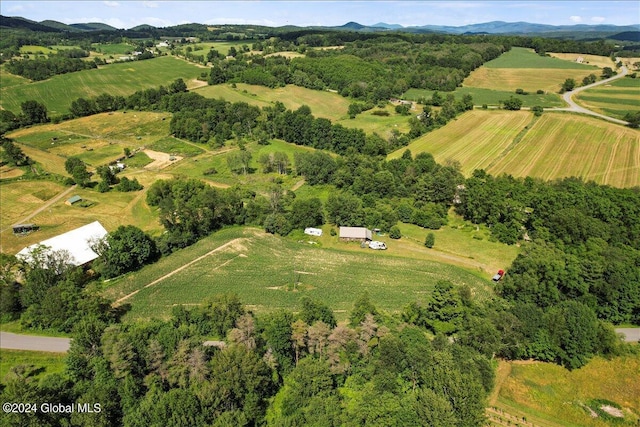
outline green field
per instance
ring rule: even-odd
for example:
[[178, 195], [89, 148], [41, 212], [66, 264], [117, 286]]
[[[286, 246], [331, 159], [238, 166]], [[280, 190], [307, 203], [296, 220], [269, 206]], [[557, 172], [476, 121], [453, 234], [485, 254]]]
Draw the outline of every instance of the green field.
[[25, 101], [35, 99], [45, 104], [51, 117], [68, 112], [71, 102], [80, 97], [94, 97], [102, 93], [125, 96], [132, 94], [136, 91], [151, 88], [156, 88], [161, 85], [166, 86], [178, 78], [182, 78], [188, 83], [201, 74], [202, 68], [173, 57], [167, 56], [147, 60], [124, 63], [112, 64], [95, 69], [54, 76], [48, 80], [0, 88], [0, 106], [15, 113], [20, 112], [20, 104]]
[[[462, 99], [463, 96], [468, 94], [472, 96], [474, 105], [479, 106], [484, 104], [489, 105], [498, 105], [503, 101], [507, 100], [511, 97], [517, 98], [523, 101], [522, 107], [526, 107], [541, 106], [546, 108], [553, 107], [563, 107], [565, 103], [558, 94], [550, 92], [542, 94], [538, 94], [533, 91], [526, 95], [520, 95], [515, 93], [515, 91], [509, 91], [485, 88], [467, 87], [458, 87], [453, 93], [457, 100]], [[406, 99], [415, 101], [423, 97], [429, 100], [435, 91], [423, 89], [410, 89], [402, 96]], [[441, 95], [446, 95], [448, 92], [440, 92]]]
[[640, 79], [625, 78], [621, 78], [610, 83], [592, 88], [579, 93], [573, 99], [583, 106], [597, 112], [621, 119], [630, 111], [640, 111]]
[[[360, 248], [358, 243], [341, 243], [335, 236], [336, 248], [327, 249], [308, 244], [306, 240], [299, 242], [266, 234], [256, 229], [231, 228], [221, 231], [138, 272], [107, 284], [104, 295], [112, 299], [118, 299], [137, 290], [141, 291], [122, 302], [132, 304], [126, 317], [133, 320], [169, 316], [172, 306], [179, 304], [196, 305], [218, 293], [235, 292], [252, 311], [265, 312], [282, 308], [297, 310], [301, 296], [307, 296], [329, 305], [340, 319], [344, 319], [358, 296], [367, 291], [379, 308], [393, 312], [399, 311], [411, 301], [425, 302], [437, 280], [449, 280], [457, 285], [468, 285], [479, 298], [486, 297], [490, 291], [490, 281], [464, 269], [431, 261], [395, 256], [393, 246], [383, 252]], [[143, 287], [220, 246], [219, 250], [149, 287]]]
[[60, 373], [64, 371], [66, 355], [57, 353], [28, 351], [3, 349], [0, 353], [0, 384], [6, 384], [7, 376], [12, 367], [19, 365], [26, 365], [30, 367], [29, 371], [32, 373], [32, 378], [36, 379], [52, 373]]
[[132, 52], [136, 47], [127, 43], [92, 43], [92, 50], [98, 53], [105, 55], [123, 55], [127, 52]]
[[538, 90], [554, 93], [559, 91], [563, 82], [568, 78], [572, 78], [579, 83], [585, 77], [591, 74], [600, 75], [601, 71], [598, 67], [555, 58], [538, 56], [532, 49], [518, 48], [512, 48], [510, 51], [474, 70], [463, 82], [463, 87], [470, 87], [512, 92], [519, 88], [530, 93], [534, 93]]
[[[464, 114], [446, 125], [415, 140], [406, 147], [390, 154], [388, 158], [398, 158], [407, 147], [415, 155], [421, 152], [430, 152], [439, 163], [449, 159], [460, 161], [463, 173], [468, 175], [475, 169], [481, 168], [494, 175], [505, 173], [520, 177], [529, 176], [550, 179], [572, 176], [577, 176], [600, 183], [621, 187], [640, 186], [640, 132], [626, 127], [579, 115], [546, 112], [527, 130], [533, 116], [525, 111], [514, 112], [483, 110], [474, 110]], [[515, 137], [521, 132], [520, 138], [518, 142]]]
[[[623, 356], [608, 360], [597, 357], [578, 370], [570, 371], [556, 364], [537, 362], [500, 362], [496, 380], [497, 388], [494, 392], [490, 405], [498, 408], [498, 413], [502, 412], [503, 420], [510, 420], [509, 425], [514, 425], [524, 417], [536, 426], [545, 427], [565, 426], [570, 427], [601, 427], [614, 425], [633, 426], [640, 422], [640, 382], [637, 377], [640, 370], [640, 356]], [[624, 422], [606, 421], [599, 417], [593, 417], [585, 407], [592, 399], [605, 399], [615, 403], [623, 408]]]
[[289, 109], [295, 110], [303, 105], [308, 105], [311, 109], [314, 116], [327, 118], [333, 121], [347, 118], [347, 110], [351, 101], [338, 94], [326, 91], [320, 91], [289, 85], [283, 88], [272, 89], [264, 86], [250, 85], [238, 83], [236, 89], [227, 84], [202, 87], [195, 90], [195, 92], [209, 98], [222, 98], [231, 102], [246, 102], [261, 107], [280, 101]]
[[505, 68], [528, 69], [534, 68], [543, 69], [566, 69], [589, 70], [593, 71], [598, 69], [594, 66], [546, 56], [540, 56], [532, 49], [517, 47], [513, 47], [509, 51], [494, 59], [483, 64], [484, 67], [491, 68]]

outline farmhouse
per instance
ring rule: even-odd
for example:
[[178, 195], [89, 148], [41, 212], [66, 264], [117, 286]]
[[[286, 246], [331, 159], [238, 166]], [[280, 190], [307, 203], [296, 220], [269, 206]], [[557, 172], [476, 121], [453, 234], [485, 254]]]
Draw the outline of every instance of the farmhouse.
[[27, 247], [16, 254], [18, 258], [28, 262], [32, 262], [32, 251], [40, 246], [46, 247], [46, 253], [64, 251], [68, 253], [70, 263], [75, 266], [82, 266], [94, 260], [99, 256], [91, 247], [94, 243], [103, 238], [108, 234], [105, 228], [97, 221]]
[[12, 225], [13, 233], [16, 234], [26, 234], [32, 231], [34, 231], [38, 229], [38, 228], [39, 227], [34, 224], [17, 224], [13, 226]]
[[347, 241], [359, 241], [363, 242], [372, 240], [372, 231], [364, 227], [340, 227], [339, 232], [339, 236], [340, 240]]
[[81, 201], [82, 199], [80, 196], [76, 195], [73, 196], [67, 200], [65, 202], [66, 205], [71, 206], [76, 203]]

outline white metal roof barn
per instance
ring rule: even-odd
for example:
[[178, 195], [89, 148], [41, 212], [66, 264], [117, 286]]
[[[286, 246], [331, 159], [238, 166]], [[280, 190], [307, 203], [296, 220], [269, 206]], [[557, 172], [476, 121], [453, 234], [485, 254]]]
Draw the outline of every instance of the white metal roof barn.
[[31, 261], [31, 251], [40, 245], [46, 246], [50, 252], [63, 251], [67, 251], [70, 256], [70, 262], [75, 266], [81, 266], [95, 259], [99, 256], [91, 247], [92, 244], [105, 237], [108, 233], [106, 229], [101, 225], [99, 220], [86, 225], [22, 249], [16, 256], [21, 259], [27, 262]]

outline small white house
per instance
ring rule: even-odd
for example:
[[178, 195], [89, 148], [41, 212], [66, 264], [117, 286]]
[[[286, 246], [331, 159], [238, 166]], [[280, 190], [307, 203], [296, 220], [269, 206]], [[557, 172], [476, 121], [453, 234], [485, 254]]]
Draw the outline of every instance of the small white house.
[[308, 235], [315, 236], [322, 236], [322, 230], [317, 228], [307, 227], [309, 228], [305, 228], [304, 233]]

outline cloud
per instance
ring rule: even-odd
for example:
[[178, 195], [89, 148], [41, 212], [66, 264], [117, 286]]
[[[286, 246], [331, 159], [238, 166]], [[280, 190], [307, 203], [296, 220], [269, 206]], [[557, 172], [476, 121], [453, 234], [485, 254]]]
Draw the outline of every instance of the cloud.
[[156, 8], [159, 6], [158, 3], [159, 2], [151, 1], [143, 1], [143, 6], [146, 8]]
[[16, 6], [11, 6], [8, 10], [8, 12], [13, 13], [17, 12], [21, 12], [25, 11], [25, 9], [23, 5], [14, 5]]
[[605, 21], [606, 19], [605, 17], [595, 16], [591, 18], [591, 21], [598, 23], [601, 23]]
[[103, 2], [106, 6], [111, 7], [118, 7], [121, 5], [118, 2], [114, 1], [105, 1]]
[[580, 16], [576, 16], [574, 15], [569, 17], [569, 20], [575, 23], [583, 22], [582, 21], [582, 17]]

